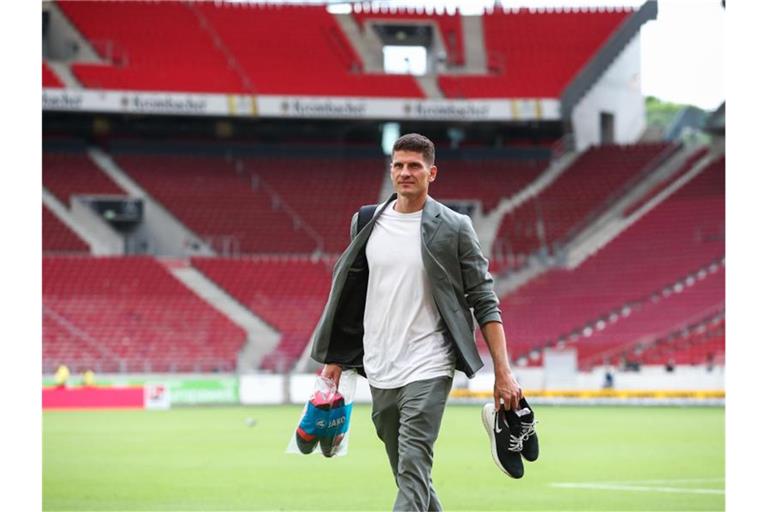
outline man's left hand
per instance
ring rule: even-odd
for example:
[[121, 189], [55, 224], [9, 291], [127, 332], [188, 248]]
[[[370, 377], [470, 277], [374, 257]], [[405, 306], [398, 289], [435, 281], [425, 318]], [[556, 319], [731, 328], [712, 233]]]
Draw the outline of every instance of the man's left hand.
[[509, 368], [505, 368], [495, 372], [494, 397], [496, 410], [499, 410], [502, 404], [506, 410], [517, 410], [519, 402], [523, 395], [522, 390]]

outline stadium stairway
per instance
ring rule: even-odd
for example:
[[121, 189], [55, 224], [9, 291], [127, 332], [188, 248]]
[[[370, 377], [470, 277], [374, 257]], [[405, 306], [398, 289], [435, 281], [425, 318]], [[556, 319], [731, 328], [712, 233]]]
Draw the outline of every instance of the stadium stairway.
[[[461, 18], [461, 27], [463, 32], [464, 48], [464, 65], [461, 72], [471, 74], [482, 74], [487, 73], [487, 53], [485, 43], [485, 39], [484, 28], [481, 16], [462, 15]], [[450, 72], [457, 73], [456, 69]]]
[[89, 148], [88, 153], [95, 164], [133, 197], [141, 198], [144, 204], [144, 216], [149, 245], [153, 252], [170, 256], [211, 256], [216, 253], [195, 233], [187, 227], [167, 209], [150, 195], [135, 181], [122, 170], [109, 154], [98, 148]]
[[436, 76], [432, 75], [416, 76], [415, 74], [414, 78], [416, 82], [423, 91], [425, 98], [430, 99], [443, 99], [444, 97], [442, 90], [441, 90], [437, 81]]
[[354, 18], [349, 14], [335, 14], [334, 17], [340, 29], [352, 47], [360, 57], [365, 72], [383, 72], [383, 51], [379, 40], [377, 36], [369, 31], [361, 31], [358, 26]]
[[246, 342], [238, 355], [237, 366], [238, 372], [253, 372], [259, 368], [264, 357], [276, 348], [280, 340], [281, 335], [275, 330], [193, 266], [186, 260], [158, 260], [163, 263], [172, 275], [212, 307], [220, 312], [246, 332]]

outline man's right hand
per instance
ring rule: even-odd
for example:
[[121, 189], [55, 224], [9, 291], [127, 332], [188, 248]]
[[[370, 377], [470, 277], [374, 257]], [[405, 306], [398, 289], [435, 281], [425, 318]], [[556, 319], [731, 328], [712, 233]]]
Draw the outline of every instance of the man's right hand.
[[321, 372], [321, 376], [333, 381], [337, 389], [338, 389], [340, 378], [342, 372], [342, 368], [340, 365], [332, 364], [325, 364]]

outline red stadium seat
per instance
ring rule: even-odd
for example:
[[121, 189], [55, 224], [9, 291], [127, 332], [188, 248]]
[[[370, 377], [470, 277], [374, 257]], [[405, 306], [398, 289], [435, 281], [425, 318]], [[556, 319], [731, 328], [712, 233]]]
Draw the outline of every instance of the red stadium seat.
[[88, 368], [100, 372], [193, 372], [234, 371], [238, 352], [245, 341], [245, 332], [206, 303], [177, 280], [159, 263], [148, 257], [65, 257], [43, 256], [43, 364], [47, 369], [64, 362], [75, 372]]
[[65, 86], [54, 72], [50, 68], [43, 60], [42, 67], [42, 83], [43, 87], [48, 88], [64, 88]]
[[235, 244], [230, 253], [283, 254], [298, 253], [307, 254], [321, 248], [326, 252], [341, 253], [349, 241], [349, 220], [360, 205], [377, 202], [384, 171], [384, 158], [349, 158], [342, 160], [312, 157], [247, 157], [240, 160], [240, 167], [222, 157], [208, 156], [147, 155], [116, 155], [115, 160], [154, 197], [168, 208], [186, 225], [205, 239], [213, 240], [215, 250], [220, 239]]
[[204, 30], [191, 8], [184, 2], [100, 2], [66, 1], [57, 3], [62, 11], [88, 40], [104, 60], [104, 64], [76, 63], [72, 65], [73, 73], [86, 87], [129, 90], [247, 93], [242, 78], [229, 64], [226, 54], [216, 48], [209, 33]]
[[126, 192], [110, 179], [102, 170], [97, 167], [85, 153], [57, 152], [43, 152], [43, 186], [60, 200], [64, 205], [69, 206], [71, 195], [82, 194], [126, 195]]
[[[639, 174], [648, 171], [647, 166], [672, 146], [667, 143], [653, 143], [649, 144], [593, 146], [582, 154], [555, 182], [505, 216], [499, 229], [493, 253], [500, 254], [527, 255], [542, 247], [543, 242], [547, 247], [566, 236], [595, 209], [626, 183]], [[543, 233], [545, 240], [539, 238]]]
[[194, 258], [193, 265], [281, 333], [280, 345], [261, 362], [264, 369], [282, 371], [289, 371], [302, 353], [321, 314], [330, 289], [331, 273], [330, 260], [314, 261], [300, 258], [247, 259]]
[[447, 98], [559, 98], [565, 88], [579, 71], [600, 48], [627, 17], [631, 15], [631, 10], [620, 9], [599, 12], [579, 10], [553, 12], [533, 11], [524, 8], [507, 14], [499, 8], [483, 16], [483, 22], [488, 66], [492, 74], [481, 75], [439, 76], [439, 84]]
[[396, 97], [420, 98], [424, 95], [413, 77], [362, 73], [362, 62], [324, 6], [273, 6], [204, 2], [190, 4], [179, 2], [95, 2], [68, 1], [59, 3], [63, 11], [89, 40], [105, 60], [104, 64], [75, 64], [71, 67], [78, 79], [88, 87], [95, 88], [132, 90], [300, 95]]
[[[709, 277], [689, 290], [685, 284], [676, 302], [663, 301], [658, 307], [652, 307], [654, 298], [674, 295], [674, 284], [693, 275], [695, 282], [717, 269], [725, 253], [724, 218], [724, 159], [720, 159], [709, 166], [698, 176], [641, 218], [598, 252], [573, 270], [556, 269], [545, 273], [502, 299], [501, 309], [510, 321], [504, 323], [511, 354], [515, 357], [527, 354], [531, 350], [560, 340], [569, 341], [571, 333], [585, 346], [590, 342], [582, 337], [583, 327], [601, 320], [618, 323], [605, 331], [621, 343], [641, 335], [632, 322], [626, 323], [622, 318], [622, 309], [634, 303], [647, 304], [647, 326], [654, 326], [642, 334], [657, 335], [665, 329], [672, 331], [679, 323], [718, 307], [723, 299], [722, 276]], [[622, 325], [627, 326], [627, 333], [622, 334]]]
[[439, 200], [462, 199], [477, 200], [481, 201], [483, 213], [486, 214], [496, 207], [501, 199], [512, 196], [519, 192], [536, 179], [546, 167], [548, 162], [543, 160], [487, 159], [467, 159], [463, 160], [442, 160], [438, 166], [439, 170], [437, 179], [430, 187], [430, 195]]

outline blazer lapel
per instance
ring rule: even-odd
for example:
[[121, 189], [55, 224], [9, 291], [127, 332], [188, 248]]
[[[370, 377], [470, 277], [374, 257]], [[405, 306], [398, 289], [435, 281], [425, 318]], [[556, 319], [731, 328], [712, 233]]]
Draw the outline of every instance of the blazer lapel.
[[429, 244], [442, 223], [442, 219], [440, 216], [440, 211], [436, 202], [432, 198], [428, 196], [425, 204], [421, 222], [422, 240], [425, 245], [429, 245]]

